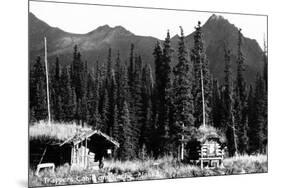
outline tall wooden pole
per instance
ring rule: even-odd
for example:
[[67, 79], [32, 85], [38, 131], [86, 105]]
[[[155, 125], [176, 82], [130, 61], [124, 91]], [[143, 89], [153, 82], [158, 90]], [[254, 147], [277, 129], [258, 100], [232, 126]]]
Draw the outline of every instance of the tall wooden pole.
[[[184, 158], [184, 134], [182, 134], [182, 138], [181, 147], [181, 160], [185, 159]], [[182, 125], [182, 129], [184, 129], [184, 122]], [[182, 130], [182, 132], [183, 132], [183, 131]]]
[[48, 116], [48, 124], [50, 127], [51, 123], [51, 117], [50, 106], [49, 91], [49, 85], [48, 74], [48, 70], [47, 55], [47, 41], [46, 37], [44, 37], [45, 49], [45, 63], [46, 77], [47, 93], [47, 100]]
[[202, 98], [202, 102], [203, 116], [203, 125], [205, 128], [205, 106], [204, 91], [204, 86], [203, 73], [202, 68], [203, 70], [202, 62], [202, 60], [200, 64], [201, 64], [200, 73], [201, 71], [201, 86]]

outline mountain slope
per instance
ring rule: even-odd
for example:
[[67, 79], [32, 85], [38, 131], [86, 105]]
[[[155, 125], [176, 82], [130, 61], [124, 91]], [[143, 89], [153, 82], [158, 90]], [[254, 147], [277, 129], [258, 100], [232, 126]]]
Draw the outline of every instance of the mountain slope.
[[86, 59], [91, 69], [98, 58], [103, 64], [106, 60], [108, 49], [111, 46], [113, 53], [114, 58], [118, 50], [119, 50], [122, 60], [126, 61], [129, 54], [131, 42], [135, 45], [136, 53], [141, 54], [145, 62], [149, 62], [153, 59], [152, 52], [157, 39], [152, 37], [137, 36], [127, 30], [121, 26], [117, 26], [112, 28], [107, 25], [101, 26], [94, 30], [86, 34], [74, 34], [65, 32], [57, 28], [53, 28], [37, 18], [30, 12], [29, 24], [30, 34], [29, 40], [30, 46], [30, 62], [32, 65], [37, 55], [44, 55], [44, 48], [43, 39], [45, 35], [48, 40], [48, 53], [50, 65], [54, 63], [53, 59], [55, 56], [59, 56], [60, 62], [69, 63], [71, 62], [74, 44], [77, 44], [80, 51], [81, 51], [83, 59]]
[[[209, 19], [203, 26], [202, 28], [206, 45], [206, 51], [208, 58], [210, 62], [210, 69], [220, 80], [224, 74], [224, 58], [224, 47], [226, 44], [231, 51], [232, 68], [236, 74], [236, 60], [238, 37], [238, 28], [227, 20], [222, 17], [223, 16], [212, 15]], [[262, 70], [262, 51], [256, 40], [248, 39], [250, 38], [242, 37], [242, 51], [245, 58], [246, 78], [248, 81], [255, 80], [256, 72]], [[188, 41], [192, 43], [193, 37], [193, 33], [188, 37]]]
[[[141, 55], [144, 62], [153, 65], [153, 49], [158, 39], [153, 37], [139, 36], [132, 33], [121, 26], [111, 27], [107, 25], [101, 26], [91, 32], [84, 34], [75, 34], [66, 32], [58, 28], [51, 27], [46, 23], [40, 20], [30, 12], [29, 21], [29, 27], [30, 63], [32, 64], [37, 56], [39, 55], [43, 56], [44, 49], [43, 38], [45, 35], [48, 40], [49, 63], [54, 65], [54, 57], [59, 56], [60, 61], [67, 64], [71, 62], [73, 49], [74, 45], [77, 44], [82, 54], [83, 59], [87, 60], [89, 67], [93, 68], [97, 59], [104, 63], [106, 62], [108, 48], [111, 47], [113, 51], [113, 58], [119, 50], [123, 62], [128, 61], [131, 43], [135, 44], [136, 53]], [[204, 25], [202, 26], [205, 42], [206, 51], [210, 66], [211, 73], [213, 73], [214, 77], [222, 80], [224, 72], [224, 56], [223, 49], [225, 44], [228, 44], [232, 52], [232, 57], [233, 67], [235, 70], [235, 56], [237, 49], [238, 28], [237, 28], [227, 20], [220, 16], [212, 15]], [[249, 81], [253, 81], [257, 71], [262, 70], [262, 51], [257, 42], [254, 40], [243, 37], [243, 45], [242, 50], [245, 56], [246, 70], [246, 79]], [[186, 36], [186, 40], [188, 48], [191, 49], [193, 45], [193, 32], [190, 35]], [[177, 48], [177, 42], [178, 36], [174, 36], [171, 40], [172, 47], [175, 51]], [[177, 53], [173, 54], [174, 63], [176, 63]]]

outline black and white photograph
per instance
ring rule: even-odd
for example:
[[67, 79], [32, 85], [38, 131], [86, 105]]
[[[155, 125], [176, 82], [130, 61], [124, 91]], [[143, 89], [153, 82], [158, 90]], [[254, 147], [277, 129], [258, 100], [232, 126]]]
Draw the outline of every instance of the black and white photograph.
[[29, 0], [28, 6], [28, 186], [32, 187], [91, 184], [182, 178], [268, 173], [268, 16], [264, 14], [219, 12], [165, 8], [117, 5]]

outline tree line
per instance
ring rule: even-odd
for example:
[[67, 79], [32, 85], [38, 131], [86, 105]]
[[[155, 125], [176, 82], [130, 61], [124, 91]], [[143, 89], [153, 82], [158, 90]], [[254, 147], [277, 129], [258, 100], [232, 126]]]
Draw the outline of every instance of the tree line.
[[[169, 30], [163, 43], [157, 42], [152, 53], [154, 57], [154, 74], [149, 62], [143, 62], [141, 55], [136, 53], [134, 44], [131, 45], [128, 59], [121, 60], [119, 50], [115, 58], [111, 55], [113, 50], [109, 47], [106, 64], [97, 60], [94, 72], [89, 70], [87, 61], [83, 60], [77, 46], [74, 47], [72, 62], [62, 67], [58, 56], [55, 61], [55, 65], [49, 72], [50, 86], [51, 116], [53, 121], [62, 122], [75, 122], [82, 125], [86, 124], [102, 131], [115, 139], [120, 143], [120, 147], [114, 154], [117, 159], [130, 159], [148, 156], [159, 157], [165, 155], [176, 155], [182, 134], [191, 135], [192, 131], [198, 129], [203, 123], [202, 89], [204, 89], [206, 123], [222, 131], [226, 136], [228, 150], [230, 155], [240, 154], [265, 153], [267, 145], [267, 57], [266, 48], [263, 52], [264, 70], [257, 73], [255, 84], [247, 84], [244, 77], [245, 71], [245, 60], [242, 50], [243, 43], [241, 30], [237, 30], [237, 52], [231, 52], [226, 45], [224, 49], [224, 80], [220, 83], [210, 73], [203, 40], [202, 28], [199, 22], [195, 29], [193, 48], [188, 51], [183, 30], [180, 26], [180, 33], [176, 52], [171, 47]], [[37, 57], [35, 64], [30, 69], [30, 101], [29, 105], [30, 111], [30, 122], [34, 122], [47, 119], [46, 80], [45, 67], [40, 57]], [[237, 70], [231, 70], [231, 64], [237, 63]], [[236, 57], [236, 61], [232, 63], [230, 58], [233, 53]], [[172, 58], [173, 53], [177, 54], [176, 63]]]

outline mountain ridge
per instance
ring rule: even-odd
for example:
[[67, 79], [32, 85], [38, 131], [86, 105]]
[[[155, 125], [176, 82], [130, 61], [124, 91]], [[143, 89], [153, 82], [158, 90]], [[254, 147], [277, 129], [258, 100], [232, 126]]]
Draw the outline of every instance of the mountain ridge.
[[[150, 36], [142, 36], [136, 35], [122, 26], [111, 27], [106, 24], [95, 29], [85, 34], [77, 34], [64, 31], [56, 27], [52, 27], [45, 22], [39, 19], [32, 13], [30, 13], [29, 22], [30, 65], [35, 60], [36, 56], [41, 55], [42, 57], [44, 50], [43, 38], [45, 35], [48, 39], [48, 54], [50, 58], [49, 62], [52, 64], [54, 57], [58, 56], [64, 64], [70, 64], [74, 45], [77, 44], [80, 51], [81, 51], [83, 59], [87, 60], [90, 68], [94, 68], [96, 60], [99, 59], [102, 63], [106, 62], [108, 48], [111, 47], [113, 52], [113, 59], [118, 51], [120, 52], [121, 58], [124, 62], [128, 59], [131, 42], [135, 44], [136, 53], [142, 56], [144, 63], [149, 63], [153, 68], [153, 50], [157, 41], [163, 42], [164, 41]], [[237, 46], [238, 28], [220, 15], [213, 14], [202, 26], [206, 53], [210, 64], [210, 69], [215, 78], [219, 80], [223, 80], [224, 56], [224, 47], [226, 43], [231, 51], [232, 68], [236, 69], [235, 60]], [[262, 51], [256, 40], [243, 37], [242, 40], [243, 43], [242, 50], [245, 56], [246, 74], [247, 81], [253, 81], [257, 72], [261, 71], [262, 67]], [[194, 31], [190, 34], [185, 36], [186, 43], [188, 49], [191, 49], [193, 45], [193, 37]], [[176, 35], [171, 38], [171, 45], [175, 52], [176, 52], [178, 35]], [[174, 53], [173, 56], [173, 62], [176, 62], [177, 53]]]

